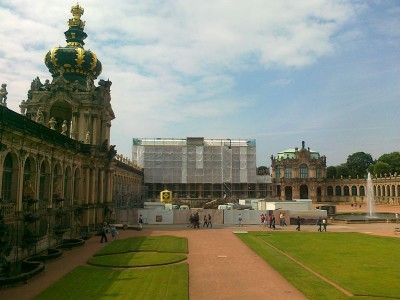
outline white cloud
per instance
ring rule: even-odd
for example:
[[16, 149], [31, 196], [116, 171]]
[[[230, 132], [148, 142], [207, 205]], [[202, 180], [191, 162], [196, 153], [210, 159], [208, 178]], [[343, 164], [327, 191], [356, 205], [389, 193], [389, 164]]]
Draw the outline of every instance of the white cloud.
[[[98, 2], [85, 0], [78, 2], [86, 9], [82, 19], [86, 21], [85, 31], [88, 35], [85, 48], [93, 50], [103, 64], [103, 72], [99, 77], [112, 80], [112, 104], [117, 117], [113, 124], [112, 131], [114, 143], [127, 155], [130, 151], [130, 136], [156, 136], [180, 134], [191, 135], [190, 129], [216, 134], [229, 135], [230, 130], [237, 134], [259, 135], [259, 124], [275, 125], [283, 120], [279, 113], [291, 114], [290, 120], [294, 125], [302, 115], [301, 106], [291, 98], [275, 98], [272, 94], [264, 95], [263, 87], [284, 89], [295, 87], [295, 79], [288, 75], [271, 75], [276, 70], [303, 70], [316, 64], [325, 57], [338, 53], [343, 46], [357, 48], [353, 40], [362, 36], [364, 28], [357, 23], [359, 13], [365, 11], [366, 3], [328, 0], [296, 1], [292, 0], [240, 0], [236, 1], [220, 0], [135, 1], [119, 0]], [[17, 110], [21, 100], [25, 98], [32, 79], [38, 76], [43, 80], [51, 77], [44, 66], [43, 57], [52, 47], [65, 44], [63, 32], [67, 30], [66, 21], [71, 18], [70, 7], [75, 4], [59, 0], [50, 2], [42, 0], [17, 0], [7, 5], [0, 3], [0, 16], [2, 23], [0, 34], [2, 45], [0, 52], [0, 81], [8, 84], [9, 107]], [[386, 23], [377, 20], [376, 31], [388, 33], [389, 38], [399, 36], [396, 15], [391, 13]], [[253, 73], [264, 77], [267, 72], [272, 80], [260, 80], [260, 84], [249, 84], [251, 90], [241, 85], [244, 81], [257, 82], [259, 78], [246, 78]], [[315, 118], [304, 131], [316, 127], [325, 119], [322, 115]], [[291, 106], [281, 109], [281, 102]], [[332, 86], [332, 94], [340, 84]], [[257, 114], [255, 120], [246, 116]], [[330, 110], [325, 105], [321, 109]], [[318, 107], [313, 107], [317, 113]]]

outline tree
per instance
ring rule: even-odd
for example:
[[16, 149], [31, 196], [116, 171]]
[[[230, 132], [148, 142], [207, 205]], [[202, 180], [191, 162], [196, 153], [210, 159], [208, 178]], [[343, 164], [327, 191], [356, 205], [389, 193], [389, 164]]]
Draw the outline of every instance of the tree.
[[388, 174], [390, 173], [394, 174], [395, 173], [400, 174], [400, 152], [392, 152], [388, 154], [383, 154], [380, 158], [379, 156], [378, 162], [382, 162], [388, 164], [390, 168], [390, 170], [385, 172]]
[[366, 177], [368, 171], [368, 167], [373, 164], [373, 160], [371, 154], [369, 154], [362, 152], [357, 152], [350, 155], [348, 156], [346, 164], [348, 168], [349, 172], [349, 174], [352, 178], [356, 178], [358, 175], [361, 179], [362, 178]]
[[348, 164], [342, 164], [338, 166], [336, 166], [336, 172], [337, 178], [343, 177], [345, 178], [349, 176], [349, 169], [347, 165]]
[[382, 175], [386, 173], [387, 174], [389, 174], [391, 171], [391, 166], [387, 163], [380, 161], [378, 161], [373, 167], [373, 173], [378, 175], [382, 174]]
[[327, 168], [327, 178], [336, 178], [337, 176], [337, 171], [335, 166], [330, 166], [328, 167]]
[[270, 174], [269, 169], [269, 168], [265, 166], [261, 166], [257, 168], [257, 175], [268, 175]]

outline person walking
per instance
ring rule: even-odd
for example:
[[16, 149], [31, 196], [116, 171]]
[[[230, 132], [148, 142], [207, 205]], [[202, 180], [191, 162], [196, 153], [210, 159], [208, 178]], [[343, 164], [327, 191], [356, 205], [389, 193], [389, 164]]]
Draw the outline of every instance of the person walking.
[[273, 216], [271, 213], [269, 216], [269, 228], [272, 228], [272, 224]]
[[318, 231], [321, 232], [322, 232], [322, 219], [320, 216], [317, 221]]
[[243, 226], [242, 223], [242, 216], [239, 212], [238, 219], [238, 226]]
[[261, 214], [260, 217], [260, 227], [265, 226], [265, 218], [264, 214]]
[[142, 230], [143, 228], [143, 218], [141, 214], [140, 213], [138, 221], [139, 225], [139, 229]]
[[288, 226], [286, 222], [285, 215], [285, 211], [283, 214], [283, 226]]
[[207, 215], [204, 215], [203, 220], [204, 224], [203, 222], [203, 229], [206, 225], [208, 229], [208, 222]]
[[100, 243], [103, 243], [103, 239], [107, 244], [108, 241], [106, 233], [107, 233], [107, 224], [105, 221], [101, 229], [101, 239]]
[[272, 227], [275, 231], [276, 225], [276, 219], [274, 215], [272, 215], [272, 220], [270, 225], [270, 229]]
[[118, 233], [118, 232], [115, 226], [111, 226], [111, 234], [113, 242], [115, 240], [116, 240]]
[[208, 214], [208, 225], [212, 228], [211, 216], [212, 215]]
[[279, 216], [280, 222], [280, 226], [283, 227], [284, 225], [284, 216], [282, 212], [281, 211]]
[[300, 231], [301, 221], [299, 216], [298, 216], [296, 221], [297, 223], [297, 225], [296, 230], [299, 231]]
[[327, 224], [327, 220], [324, 218], [322, 221], [323, 229], [326, 233]]

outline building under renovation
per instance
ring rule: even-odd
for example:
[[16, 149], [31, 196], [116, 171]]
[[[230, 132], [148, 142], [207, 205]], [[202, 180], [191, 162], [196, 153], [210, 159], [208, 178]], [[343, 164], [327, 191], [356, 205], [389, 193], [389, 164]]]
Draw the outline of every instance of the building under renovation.
[[172, 191], [173, 198], [218, 198], [231, 197], [235, 199], [239, 198], [258, 197], [266, 196], [266, 183], [257, 185], [256, 152], [256, 139], [208, 139], [201, 137], [189, 137], [185, 139], [163, 138], [133, 138], [133, 152], [132, 159], [136, 164], [144, 169], [145, 198], [150, 199], [157, 199], [160, 192], [166, 189]]

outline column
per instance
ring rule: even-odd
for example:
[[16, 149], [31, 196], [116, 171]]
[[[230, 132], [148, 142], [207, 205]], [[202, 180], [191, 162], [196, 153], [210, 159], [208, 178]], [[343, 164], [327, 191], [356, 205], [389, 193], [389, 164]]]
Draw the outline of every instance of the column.
[[86, 167], [84, 168], [85, 172], [85, 180], [84, 193], [85, 197], [84, 200], [84, 204], [89, 204], [89, 198], [90, 176], [90, 171], [89, 167]]
[[79, 137], [79, 126], [78, 121], [79, 113], [74, 107], [74, 110], [72, 114], [72, 118], [70, 132], [70, 138], [74, 139], [78, 139], [76, 138]]
[[99, 201], [100, 203], [104, 203], [104, 193], [105, 195], [104, 186], [104, 169], [101, 169], [100, 171], [99, 182], [100, 180], [99, 185], [99, 193], [98, 198], [99, 196]]
[[96, 194], [95, 189], [95, 182], [96, 170], [95, 168], [91, 168], [91, 175], [90, 182], [91, 180], [90, 191], [90, 203], [95, 203], [95, 198]]
[[97, 137], [99, 136], [98, 129], [98, 116], [94, 114], [92, 117], [92, 124], [91, 128], [92, 134], [92, 144], [98, 145], [102, 143], [102, 141]]

